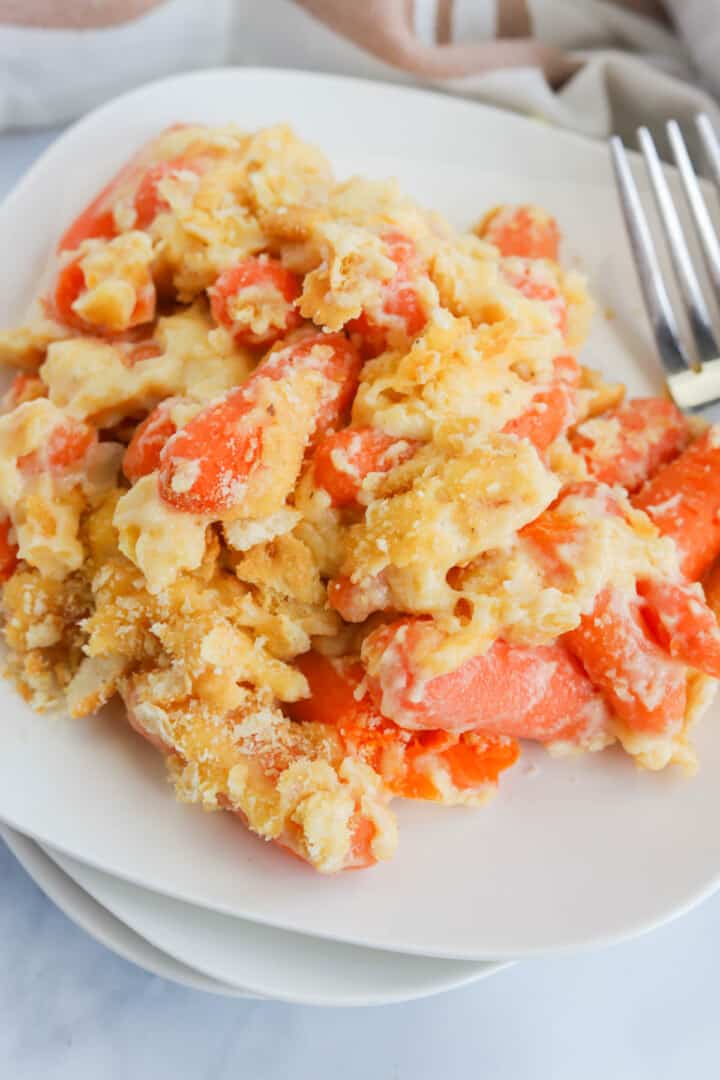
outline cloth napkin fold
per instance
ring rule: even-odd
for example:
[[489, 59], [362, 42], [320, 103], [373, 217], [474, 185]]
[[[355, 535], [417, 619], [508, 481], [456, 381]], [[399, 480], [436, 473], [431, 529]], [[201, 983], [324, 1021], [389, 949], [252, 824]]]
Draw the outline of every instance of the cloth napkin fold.
[[[711, 114], [720, 128], [720, 107], [713, 93], [720, 94], [720, 0], [669, 0], [680, 34], [604, 0], [528, 0], [533, 27], [538, 38], [571, 52], [581, 67], [559, 91], [551, 88], [540, 70], [531, 66], [507, 68], [451, 79], [424, 78], [421, 68], [410, 74], [382, 61], [326, 27], [289, 0], [170, 0], [136, 21], [102, 30], [73, 31], [0, 26], [0, 129], [63, 124], [117, 94], [155, 78], [182, 71], [229, 64], [293, 67], [424, 85], [528, 114], [590, 136], [601, 137], [614, 131], [629, 139], [639, 123], [648, 124], [663, 144], [662, 124], [669, 116], [688, 123], [700, 109]], [[495, 0], [454, 0], [453, 41], [486, 40], [494, 36], [496, 21]], [[417, 0], [415, 11], [416, 33], [425, 45], [432, 41], [436, 0]]]

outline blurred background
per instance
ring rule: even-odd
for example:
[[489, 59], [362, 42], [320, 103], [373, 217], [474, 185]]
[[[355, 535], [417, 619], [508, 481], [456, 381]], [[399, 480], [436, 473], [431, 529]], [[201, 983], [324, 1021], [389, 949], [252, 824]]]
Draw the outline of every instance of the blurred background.
[[0, 128], [15, 129], [63, 124], [124, 90], [172, 73], [223, 65], [267, 65], [307, 69], [423, 85], [520, 111], [598, 138], [612, 131], [625, 135], [644, 122], [661, 136], [660, 122], [671, 115], [683, 121], [701, 109], [718, 117], [720, 29], [720, 0], [362, 0], [114, 0], [0, 0]]

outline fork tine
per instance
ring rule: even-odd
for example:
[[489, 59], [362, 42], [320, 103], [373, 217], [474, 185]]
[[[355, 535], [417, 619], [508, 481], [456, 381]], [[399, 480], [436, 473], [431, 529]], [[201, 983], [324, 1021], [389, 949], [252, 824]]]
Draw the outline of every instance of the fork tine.
[[641, 127], [638, 131], [638, 139], [645, 161], [652, 188], [666, 235], [667, 242], [678, 282], [685, 301], [689, 319], [701, 362], [717, 358], [718, 350], [713, 334], [710, 317], [700, 285], [694, 270], [691, 256], [685, 239], [683, 230], [652, 136], [647, 128]]
[[663, 280], [657, 254], [635, 180], [631, 170], [622, 140], [617, 136], [613, 136], [610, 141], [611, 156], [625, 222], [634, 256], [644, 300], [662, 363], [668, 375], [686, 372], [692, 365], [680, 338], [675, 318]]
[[696, 125], [703, 147], [707, 161], [718, 189], [720, 190], [720, 143], [708, 114], [702, 113], [696, 116]]
[[[695, 228], [702, 247], [708, 271], [718, 297], [720, 300], [720, 240], [711, 218], [680, 129], [676, 121], [670, 121], [667, 125], [667, 131], [674, 158], [680, 173], [688, 204], [691, 211]], [[720, 169], [720, 148], [719, 150], [718, 165]]]

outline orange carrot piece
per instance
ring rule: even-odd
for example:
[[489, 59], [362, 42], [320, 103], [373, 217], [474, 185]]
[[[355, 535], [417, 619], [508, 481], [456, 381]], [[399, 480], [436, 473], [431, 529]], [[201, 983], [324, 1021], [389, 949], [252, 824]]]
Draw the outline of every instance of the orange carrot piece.
[[632, 399], [618, 408], [587, 421], [578, 427], [571, 437], [572, 447], [583, 456], [590, 474], [599, 481], [612, 485], [619, 484], [632, 492], [680, 453], [688, 444], [690, 433], [687, 419], [670, 400], [662, 398]]
[[560, 232], [556, 220], [532, 205], [504, 205], [496, 208], [487, 215], [479, 227], [479, 234], [485, 239], [496, 246], [504, 256], [517, 256], [535, 259], [549, 259], [557, 262], [560, 237]]
[[534, 396], [528, 409], [518, 417], [507, 422], [503, 429], [505, 433], [528, 439], [540, 453], [546, 450], [551, 443], [568, 429], [576, 417], [576, 396], [572, 388], [560, 382], [557, 386], [539, 392]]
[[133, 228], [144, 230], [151, 225], [159, 213], [169, 209], [169, 204], [157, 189], [160, 182], [166, 178], [183, 171], [199, 174], [203, 169], [203, 162], [199, 159], [179, 157], [178, 158], [159, 162], [146, 169], [140, 177], [133, 200], [133, 205], [136, 216]]
[[[272, 368], [274, 378], [282, 377], [291, 365], [308, 366], [320, 371], [325, 379], [325, 391], [316, 418], [311, 440], [312, 447], [328, 432], [342, 427], [346, 422], [358, 385], [363, 361], [354, 345], [342, 333], [332, 334], [314, 334], [268, 358], [263, 367]], [[323, 346], [331, 351], [318, 360], [311, 355], [316, 346]]]
[[57, 253], [74, 250], [86, 239], [112, 239], [117, 235], [118, 231], [113, 212], [113, 204], [119, 193], [130, 180], [137, 170], [139, 162], [151, 154], [152, 141], [130, 159], [108, 183], [99, 192], [64, 232], [57, 245]]
[[[247, 418], [254, 408], [261, 380], [277, 380], [290, 377], [299, 370], [318, 371], [324, 377], [324, 389], [317, 411], [312, 435], [316, 438], [342, 421], [356, 391], [361, 361], [351, 343], [341, 334], [316, 334], [270, 354], [243, 385], [230, 391], [219, 401], [205, 408], [170, 438], [161, 451], [159, 479], [162, 498], [178, 509], [194, 513], [210, 513], [224, 511], [236, 505], [243, 495], [243, 484], [262, 459], [263, 429], [273, 421], [270, 416], [248, 422]], [[177, 483], [178, 472], [189, 470], [189, 478]]]
[[15, 543], [10, 540], [10, 532], [12, 524], [8, 516], [5, 516], [0, 519], [0, 583], [8, 580], [12, 575], [17, 565], [18, 547]]
[[584, 481], [568, 486], [553, 504], [533, 521], [521, 529], [518, 535], [523, 539], [530, 542], [551, 577], [558, 578], [572, 569], [571, 550], [569, 555], [568, 544], [579, 538], [581, 526], [572, 507], [568, 508], [566, 500], [570, 498], [580, 498], [591, 500], [597, 513], [614, 516], [623, 516], [623, 511], [611, 489], [594, 481]]
[[[58, 321], [68, 326], [87, 332], [99, 334], [114, 333], [105, 326], [88, 322], [75, 311], [73, 306], [85, 289], [85, 277], [78, 257], [68, 263], [60, 269], [49, 302], [50, 311]], [[137, 291], [135, 304], [126, 327], [127, 330], [152, 320], [155, 312], [156, 296], [154, 284], [150, 281]]]
[[66, 325], [81, 329], [87, 329], [84, 321], [73, 309], [73, 305], [80, 295], [85, 287], [85, 277], [78, 260], [73, 260], [64, 266], [59, 272], [51, 299], [51, 305], [53, 313], [60, 322]]
[[712, 427], [686, 448], [684, 452], [662, 468], [640, 490], [633, 498], [633, 505], [647, 513], [663, 535], [673, 538], [679, 550], [683, 572], [689, 580], [696, 580], [702, 577], [720, 553], [720, 428]]
[[366, 762], [380, 774], [389, 790], [399, 797], [443, 801], [447, 798], [435, 778], [448, 777], [455, 790], [463, 793], [482, 792], [488, 785], [496, 783], [500, 772], [514, 764], [520, 752], [515, 739], [484, 733], [453, 734], [441, 731], [407, 732], [382, 716], [362, 688], [364, 670], [361, 663], [350, 660], [332, 660], [312, 651], [297, 658], [295, 662], [308, 681], [312, 697], [285, 707], [293, 719], [331, 724], [337, 728], [348, 753]]
[[[159, 477], [161, 494], [164, 500], [179, 510], [194, 513], [220, 512], [234, 506], [242, 494], [243, 483], [261, 459], [263, 430], [259, 423], [252, 428], [242, 423], [254, 404], [252, 394], [244, 386], [229, 392], [220, 402], [201, 411], [182, 429], [171, 436], [161, 449]], [[183, 469], [192, 469], [188, 486], [180, 485], [177, 479]]]
[[581, 381], [581, 369], [576, 359], [569, 355], [559, 355], [554, 360], [554, 383], [539, 391], [533, 398], [527, 410], [519, 416], [509, 421], [502, 430], [508, 434], [513, 434], [520, 438], [527, 438], [535, 447], [541, 453], [573, 424], [577, 417], [577, 396], [575, 391]]
[[566, 338], [568, 330], [568, 313], [566, 300], [559, 290], [551, 268], [546, 264], [535, 259], [521, 259], [515, 257], [503, 265], [503, 273], [508, 282], [522, 294], [525, 298], [545, 303], [558, 330]]
[[167, 399], [159, 404], [137, 427], [125, 452], [122, 466], [125, 476], [133, 483], [142, 477], [158, 469], [160, 464], [160, 455], [165, 444], [177, 429], [171, 415], [172, 405], [176, 399]]
[[27, 475], [34, 475], [47, 471], [57, 474], [72, 468], [82, 461], [91, 447], [97, 442], [97, 434], [94, 428], [81, 422], [67, 418], [52, 430], [43, 448], [19, 457], [17, 462], [18, 468]]
[[[209, 291], [213, 316], [217, 322], [232, 332], [235, 339], [240, 345], [255, 346], [269, 346], [284, 337], [302, 324], [302, 318], [294, 305], [301, 292], [300, 279], [277, 260], [263, 256], [258, 258], [246, 258], [223, 272]], [[260, 330], [252, 327], [254, 305], [265, 300], [275, 308], [282, 304], [282, 321], [280, 325], [273, 323]], [[248, 307], [243, 311], [243, 299]]]
[[672, 659], [652, 638], [642, 618], [640, 606], [636, 599], [624, 597], [616, 590], [609, 588], [598, 596], [592, 614], [584, 617], [577, 628], [564, 635], [564, 641], [581, 662], [594, 685], [600, 689], [614, 714], [631, 730], [650, 733], [671, 733], [680, 729], [684, 717], [686, 701], [686, 671], [683, 665]]
[[[58, 253], [74, 250], [86, 239], [111, 239], [117, 235], [118, 231], [113, 212], [113, 204], [122, 192], [132, 193], [132, 187], [136, 178], [143, 175], [142, 171], [144, 166], [148, 165], [152, 168], [153, 159], [156, 155], [157, 139], [153, 139], [134, 154], [130, 159], [90, 202], [65, 231], [59, 240], [57, 248]], [[175, 124], [166, 130], [169, 131], [186, 126], [182, 124]], [[137, 228], [146, 228], [146, 224], [137, 224]], [[143, 197], [139, 208], [143, 210]], [[149, 195], [150, 182], [146, 186]]]
[[370, 428], [347, 428], [328, 435], [319, 445], [312, 460], [316, 485], [327, 491], [336, 507], [356, 505], [363, 480], [371, 473], [384, 473], [410, 458], [417, 448], [417, 443], [390, 436], [381, 431]]
[[57, 248], [58, 253], [76, 249], [86, 239], [111, 239], [118, 233], [111, 204], [112, 195], [116, 191], [120, 176], [113, 178], [87, 206], [65, 231], [59, 240]]
[[571, 569], [562, 549], [564, 544], [577, 535], [577, 520], [573, 515], [563, 510], [561, 506], [548, 509], [535, 520], [520, 530], [519, 536], [531, 543], [534, 551], [548, 575], [558, 580]]
[[362, 653], [367, 668], [369, 693], [382, 713], [407, 729], [437, 728], [455, 732], [478, 730], [546, 742], [561, 740], [581, 743], [601, 731], [607, 722], [607, 714], [599, 695], [571, 653], [561, 644], [533, 647], [512, 645], [499, 639], [485, 654], [471, 658], [454, 671], [424, 680], [416, 659], [419, 649], [431, 650], [440, 637], [432, 622], [420, 619], [404, 619], [374, 630], [364, 641]]
[[567, 354], [563, 354], [555, 357], [553, 363], [556, 378], [569, 386], [576, 388], [580, 386], [582, 379], [582, 367], [574, 356]]
[[408, 339], [412, 340], [423, 330], [427, 321], [427, 314], [413, 282], [418, 260], [414, 244], [409, 238], [396, 231], [387, 231], [382, 236], [389, 258], [399, 267], [392, 279], [384, 284], [382, 291], [382, 314], [375, 318], [367, 312], [348, 322], [346, 328], [351, 338], [357, 345], [364, 358], [369, 359], [385, 351], [388, 346], [388, 326], [401, 324]]
[[81, 423], [68, 420], [62, 425], [56, 427], [49, 437], [46, 448], [47, 461], [49, 468], [53, 471], [61, 471], [74, 465], [84, 458], [88, 450], [97, 440], [97, 434], [92, 427]]
[[39, 375], [23, 372], [18, 372], [13, 379], [12, 383], [2, 398], [2, 411], [9, 412], [21, 404], [38, 398], [47, 396], [47, 387]]
[[702, 587], [698, 583], [688, 584], [671, 582], [654, 579], [638, 581], [638, 592], [643, 600], [643, 615], [657, 641], [669, 654], [686, 664], [709, 675], [720, 678], [720, 630], [716, 616], [706, 602]]
[[711, 610], [715, 613], [716, 617], [720, 619], [720, 561], [716, 561], [708, 572], [703, 578], [702, 582], [707, 603]]
[[[682, 721], [685, 702], [685, 672], [651, 636], [641, 616], [640, 606], [635, 596], [628, 600], [614, 590], [606, 589], [596, 598], [592, 611], [583, 617], [578, 628], [564, 635], [563, 640], [583, 665], [592, 682], [602, 693], [613, 712], [631, 728], [642, 730], [662, 730]], [[565, 505], [564, 497], [522, 530], [520, 535], [533, 544], [551, 577], [556, 580], [572, 570], [572, 545], [567, 546], [577, 534], [578, 523]], [[605, 513], [620, 515], [622, 511], [611, 490], [594, 482], [587, 482], [566, 493], [594, 498]], [[667, 690], [667, 699], [663, 700], [658, 690]]]

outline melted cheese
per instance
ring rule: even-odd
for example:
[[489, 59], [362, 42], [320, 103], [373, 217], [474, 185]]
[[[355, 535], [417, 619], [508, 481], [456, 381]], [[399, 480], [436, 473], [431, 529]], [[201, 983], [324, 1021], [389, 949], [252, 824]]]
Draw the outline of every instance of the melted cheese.
[[558, 493], [558, 483], [529, 444], [509, 436], [496, 436], [458, 456], [440, 457], [429, 448], [392, 472], [392, 483], [401, 490], [385, 494], [381, 485], [377, 499], [368, 508], [363, 522], [349, 528], [343, 572], [358, 582], [391, 568], [393, 591], [404, 609], [412, 611], [444, 610], [453, 592], [445, 579], [451, 567], [469, 562], [483, 552], [509, 546], [519, 528], [539, 515]]
[[186, 395], [200, 401], [208, 401], [245, 380], [253, 365], [249, 355], [215, 330], [203, 304], [196, 304], [180, 313], [160, 319], [151, 341], [159, 354], [133, 361], [131, 351], [126, 347], [90, 337], [74, 338], [50, 345], [40, 373], [47, 386], [51, 401], [73, 418], [90, 420], [97, 425], [110, 426], [125, 416], [148, 411], [165, 398], [176, 395]]
[[471, 422], [473, 431], [480, 437], [500, 430], [507, 421], [521, 414], [528, 406], [537, 390], [532, 379], [527, 378], [528, 370], [539, 380], [550, 378], [553, 357], [563, 348], [560, 338], [554, 332], [520, 333], [512, 321], [474, 329], [468, 319], [455, 319], [443, 311], [405, 354], [386, 353], [365, 366], [353, 409], [353, 422], [359, 426], [375, 426], [394, 436], [426, 440], [443, 435], [443, 428], [461, 421]]
[[174, 582], [181, 571], [199, 567], [205, 554], [207, 523], [206, 518], [177, 511], [159, 496], [156, 473], [141, 478], [117, 503], [113, 522], [118, 531], [120, 549], [144, 574], [149, 592], [159, 592]]

